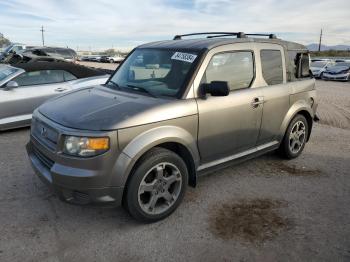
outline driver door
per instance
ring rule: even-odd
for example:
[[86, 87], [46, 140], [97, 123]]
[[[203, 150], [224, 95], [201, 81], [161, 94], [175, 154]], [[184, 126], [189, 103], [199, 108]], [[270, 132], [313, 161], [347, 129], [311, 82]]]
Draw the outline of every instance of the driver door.
[[262, 93], [260, 88], [255, 88], [254, 84], [255, 78], [255, 62], [254, 51], [253, 50], [231, 50], [214, 54], [211, 58], [202, 78], [201, 83], [209, 83], [213, 81], [227, 81], [230, 88], [230, 92], [228, 96], [218, 96], [218, 97], [207, 95], [206, 99], [201, 98], [197, 99], [199, 118], [198, 145], [203, 164], [219, 161], [255, 147], [259, 133], [262, 114], [263, 100]]

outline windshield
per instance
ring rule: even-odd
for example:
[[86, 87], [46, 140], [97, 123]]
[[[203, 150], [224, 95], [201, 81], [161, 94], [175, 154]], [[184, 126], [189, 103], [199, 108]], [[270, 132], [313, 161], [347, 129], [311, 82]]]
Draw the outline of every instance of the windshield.
[[6, 54], [9, 53], [10, 50], [12, 49], [13, 45], [9, 45], [5, 47], [4, 47], [2, 51], [2, 53]]
[[339, 62], [335, 64], [337, 65], [335, 66], [345, 66], [350, 67], [350, 62]]
[[316, 62], [311, 62], [311, 67], [322, 68], [328, 63], [324, 61], [314, 61]]
[[166, 50], [146, 49], [138, 49], [133, 52], [121, 66], [107, 84], [112, 88], [113, 87], [132, 92], [138, 92], [153, 96], [160, 96], [177, 97], [182, 91], [182, 87], [191, 68], [194, 67], [194, 63], [197, 57], [197, 52], [183, 52]]
[[4, 66], [2, 67], [0, 67], [0, 81], [1, 81], [13, 74], [17, 71], [19, 70], [17, 69], [12, 67]]

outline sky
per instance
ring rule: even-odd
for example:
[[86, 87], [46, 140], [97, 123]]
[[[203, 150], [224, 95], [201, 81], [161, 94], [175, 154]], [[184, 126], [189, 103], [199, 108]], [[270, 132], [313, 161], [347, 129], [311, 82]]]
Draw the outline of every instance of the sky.
[[45, 28], [45, 44], [52, 46], [67, 46], [80, 50], [100, 50], [110, 48], [128, 49], [147, 42], [167, 39], [171, 39], [174, 35], [194, 32], [221, 31], [255, 33], [275, 33], [280, 38], [305, 44], [317, 43], [321, 27], [324, 34], [323, 43], [327, 45], [345, 44], [350, 46], [350, 0], [232, 0], [66, 0], [0, 0], [0, 32], [13, 42], [18, 42], [30, 45], [41, 45], [41, 25]]

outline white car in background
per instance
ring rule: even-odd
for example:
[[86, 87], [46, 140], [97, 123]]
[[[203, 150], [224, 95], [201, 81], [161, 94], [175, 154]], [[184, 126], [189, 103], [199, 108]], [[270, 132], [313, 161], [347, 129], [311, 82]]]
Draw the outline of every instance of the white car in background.
[[310, 66], [310, 70], [311, 70], [314, 77], [317, 78], [322, 78], [323, 74], [327, 69], [329, 66], [333, 66], [335, 63], [331, 60], [315, 60], [311, 62]]
[[29, 63], [22, 63], [12, 66], [5, 64], [0, 64], [0, 131], [15, 128], [26, 126], [30, 126], [33, 110], [39, 106], [47, 100], [66, 92], [80, 88], [96, 85], [104, 84], [108, 80], [109, 76], [103, 72], [86, 67], [66, 62], [31, 62]]

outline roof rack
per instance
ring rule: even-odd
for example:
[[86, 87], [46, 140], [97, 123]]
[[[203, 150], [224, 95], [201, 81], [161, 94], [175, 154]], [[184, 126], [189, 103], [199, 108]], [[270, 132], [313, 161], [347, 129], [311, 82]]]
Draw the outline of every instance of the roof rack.
[[248, 36], [268, 36], [269, 39], [277, 39], [276, 35], [274, 34], [245, 34]]
[[175, 40], [181, 40], [182, 38], [183, 37], [201, 35], [207, 35], [207, 38], [213, 38], [231, 36], [235, 36], [238, 38], [245, 38], [249, 36], [266, 36], [270, 39], [277, 39], [276, 35], [274, 34], [246, 34], [243, 32], [205, 32], [201, 33], [194, 33], [179, 35], [174, 35], [176, 36], [172, 39]]
[[184, 37], [188, 36], [203, 35], [219, 35], [217, 36], [208, 36], [207, 38], [217, 37], [222, 36], [236, 36], [238, 38], [244, 38], [245, 36], [246, 35], [242, 32], [204, 32], [202, 33], [193, 33], [180, 35], [176, 35], [173, 39], [174, 40], [181, 40], [183, 36]]

